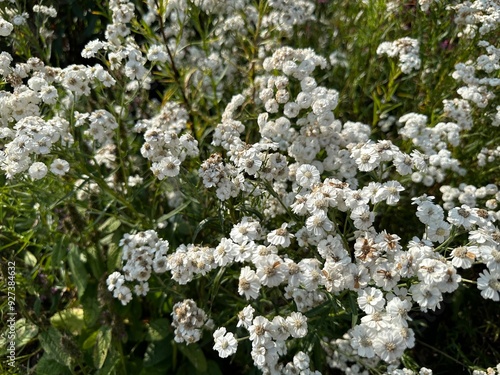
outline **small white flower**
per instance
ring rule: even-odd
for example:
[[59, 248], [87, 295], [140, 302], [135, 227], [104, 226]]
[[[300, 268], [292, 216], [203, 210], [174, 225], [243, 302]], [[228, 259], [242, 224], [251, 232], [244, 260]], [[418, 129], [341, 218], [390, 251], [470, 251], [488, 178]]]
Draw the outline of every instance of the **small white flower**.
[[359, 306], [364, 312], [368, 314], [372, 314], [377, 311], [382, 311], [385, 304], [385, 300], [382, 293], [379, 289], [368, 287], [359, 291], [357, 301]]
[[479, 290], [481, 290], [481, 296], [486, 299], [491, 299], [494, 301], [499, 301], [500, 299], [499, 292], [500, 294], [500, 273], [496, 272], [489, 272], [488, 270], [484, 270], [480, 275], [477, 281], [477, 285]]
[[333, 224], [327, 216], [324, 211], [320, 210], [306, 220], [306, 227], [308, 231], [313, 233], [316, 236], [322, 236], [328, 231], [332, 230]]
[[229, 332], [226, 333], [226, 327], [222, 327], [217, 329], [213, 334], [215, 345], [214, 343], [213, 349], [218, 351], [220, 357], [225, 358], [233, 354], [237, 351], [237, 342], [235, 338], [233, 333]]
[[108, 291], [112, 291], [116, 288], [118, 288], [122, 286], [125, 281], [124, 276], [119, 272], [113, 272], [113, 273], [109, 275], [106, 281], [106, 283], [108, 286]]
[[35, 162], [30, 166], [28, 171], [30, 176], [33, 180], [37, 180], [42, 178], [46, 176], [48, 170], [46, 165], [44, 163], [40, 162]]
[[120, 300], [122, 304], [122, 305], [126, 305], [131, 301], [132, 297], [131, 291], [127, 286], [121, 285], [121, 286], [114, 289], [114, 294], [113, 292], [114, 297]]
[[70, 168], [69, 164], [66, 160], [60, 159], [55, 159], [52, 163], [50, 167], [50, 171], [54, 174], [60, 176], [62, 176], [68, 172]]
[[303, 164], [297, 169], [296, 176], [297, 183], [301, 186], [305, 188], [309, 188], [320, 181], [320, 174], [318, 170], [314, 165], [307, 164]]
[[253, 318], [253, 314], [255, 310], [251, 305], [247, 305], [243, 310], [238, 313], [238, 319], [237, 327], [241, 326], [247, 329], [252, 324]]
[[247, 266], [246, 266], [241, 269], [241, 271], [239, 279], [238, 292], [241, 295], [245, 295], [246, 299], [254, 299], [259, 296], [259, 292], [261, 285], [259, 277], [256, 274], [254, 270]]
[[299, 338], [306, 336], [308, 330], [307, 323], [307, 317], [299, 312], [292, 312], [286, 319], [288, 330], [292, 336], [292, 337]]
[[13, 30], [13, 26], [11, 23], [0, 17], [0, 36], [9, 36]]
[[274, 230], [267, 235], [267, 239], [271, 245], [279, 245], [283, 247], [287, 247], [290, 246], [291, 241], [290, 239], [295, 236], [294, 235], [289, 233], [287, 230], [288, 223], [283, 223], [280, 228]]

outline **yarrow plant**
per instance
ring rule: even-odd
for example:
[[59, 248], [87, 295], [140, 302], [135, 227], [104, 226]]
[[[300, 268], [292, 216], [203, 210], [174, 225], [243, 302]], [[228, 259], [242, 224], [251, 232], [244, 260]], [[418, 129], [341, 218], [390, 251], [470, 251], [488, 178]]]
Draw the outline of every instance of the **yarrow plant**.
[[[227, 1], [85, 0], [74, 13], [81, 24], [62, 25], [59, 16], [71, 11], [56, 2], [31, 6], [14, 0], [0, 3], [0, 93], [1, 249], [20, 265], [17, 303], [16, 339], [11, 343], [2, 335], [0, 353], [23, 353], [5, 371], [45, 374], [246, 373], [281, 374], [431, 374], [445, 371], [500, 374], [498, 303], [500, 299], [500, 181], [498, 172], [500, 104], [495, 88], [500, 85], [499, 6], [495, 1], [460, 2], [418, 1]], [[86, 28], [84, 43], [70, 46], [58, 27]], [[68, 49], [78, 47], [78, 56], [65, 56]], [[2, 300], [2, 309], [13, 304]]]

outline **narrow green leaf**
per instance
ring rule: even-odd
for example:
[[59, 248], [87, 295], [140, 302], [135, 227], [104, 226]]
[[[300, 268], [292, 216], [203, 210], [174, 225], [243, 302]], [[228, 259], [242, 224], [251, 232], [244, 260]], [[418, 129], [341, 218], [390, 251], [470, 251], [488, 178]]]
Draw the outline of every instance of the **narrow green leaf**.
[[101, 232], [105, 232], [109, 233], [113, 232], [118, 229], [121, 225], [120, 221], [114, 217], [111, 217], [105, 221], [98, 229]]
[[166, 214], [161, 216], [157, 221], [159, 223], [163, 222], [169, 219], [182, 211], [192, 203], [192, 201], [190, 200], [181, 205], [175, 209]]
[[97, 336], [99, 332], [99, 330], [97, 330], [91, 334], [84, 342], [82, 346], [83, 349], [86, 350], [90, 349], [95, 347], [97, 339]]
[[87, 285], [89, 276], [84, 264], [80, 258], [79, 249], [75, 246], [70, 246], [68, 257], [69, 264], [72, 274], [72, 279], [75, 284], [77, 288], [77, 292], [80, 299], [83, 294]]

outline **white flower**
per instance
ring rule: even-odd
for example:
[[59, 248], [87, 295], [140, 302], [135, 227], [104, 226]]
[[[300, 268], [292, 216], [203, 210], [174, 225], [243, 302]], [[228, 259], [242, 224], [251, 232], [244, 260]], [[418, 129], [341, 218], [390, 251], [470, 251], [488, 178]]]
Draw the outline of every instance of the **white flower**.
[[237, 327], [241, 326], [247, 329], [252, 323], [253, 318], [253, 314], [255, 310], [251, 305], [247, 305], [243, 310], [238, 313], [238, 319]]
[[494, 301], [499, 301], [500, 299], [499, 293], [500, 293], [500, 272], [489, 272], [488, 270], [484, 270], [480, 275], [477, 281], [477, 285], [479, 290], [481, 290], [481, 296], [486, 299], [491, 299]]
[[35, 162], [30, 166], [28, 171], [30, 176], [33, 180], [37, 180], [42, 178], [46, 176], [48, 170], [46, 165], [44, 163], [40, 162]]
[[470, 207], [466, 205], [462, 205], [460, 208], [456, 207], [449, 211], [447, 220], [452, 224], [458, 226], [462, 226], [466, 229], [471, 229], [472, 225], [476, 223], [478, 218], [470, 208]]
[[146, 296], [149, 290], [149, 283], [147, 282], [141, 282], [140, 284], [136, 285], [135, 284], [134, 290], [136, 295], [139, 296]]
[[387, 205], [394, 205], [400, 200], [399, 192], [405, 190], [403, 186], [399, 182], [395, 181], [388, 181], [382, 185], [382, 188], [377, 192], [375, 196], [375, 200], [379, 201], [386, 200]]
[[70, 167], [68, 162], [65, 160], [60, 159], [56, 159], [51, 163], [50, 170], [51, 172], [59, 176], [62, 176], [69, 171]]
[[358, 296], [357, 301], [359, 306], [364, 312], [368, 314], [372, 314], [377, 311], [382, 311], [384, 307], [385, 303], [385, 299], [384, 299], [383, 294], [379, 289], [368, 287], [358, 292]]
[[316, 236], [322, 236], [328, 231], [332, 230], [333, 224], [329, 219], [324, 211], [320, 210], [313, 215], [309, 217], [306, 221], [306, 227], [308, 231], [313, 233]]
[[259, 346], [263, 346], [271, 340], [272, 336], [270, 332], [271, 328], [271, 322], [263, 316], [258, 316], [253, 319], [252, 325], [247, 328], [250, 334], [250, 339], [254, 348]]
[[454, 267], [467, 269], [471, 267], [475, 259], [478, 254], [477, 247], [472, 247], [460, 246], [452, 250], [451, 255], [453, 258], [451, 263]]
[[122, 286], [125, 281], [124, 276], [119, 272], [113, 272], [113, 273], [109, 275], [106, 281], [106, 283], [108, 286], [108, 291], [112, 291], [116, 288], [118, 288]]
[[267, 235], [267, 239], [271, 245], [279, 245], [283, 247], [289, 247], [291, 242], [290, 238], [294, 237], [292, 233], [291, 235], [287, 230], [288, 223], [283, 223], [280, 228], [274, 230]]
[[287, 326], [290, 333], [292, 337], [299, 338], [306, 336], [308, 330], [307, 325], [307, 317], [299, 312], [292, 312], [286, 319]]
[[0, 17], [0, 36], [9, 36], [13, 30], [13, 26], [11, 23]]
[[373, 347], [373, 340], [375, 336], [375, 331], [371, 330], [367, 326], [363, 325], [356, 325], [349, 333], [351, 337], [350, 344], [353, 349], [357, 350], [357, 354], [362, 357], [371, 358], [375, 355]]
[[259, 277], [256, 274], [254, 270], [247, 266], [246, 266], [241, 269], [241, 271], [239, 279], [238, 292], [241, 295], [245, 295], [246, 299], [255, 299], [259, 296], [259, 292], [261, 285]]
[[226, 327], [221, 327], [214, 332], [213, 336], [215, 344], [214, 343], [213, 349], [218, 351], [220, 357], [225, 358], [233, 354], [237, 351], [237, 342], [235, 338], [233, 333], [229, 332], [226, 333]]
[[307, 164], [303, 164], [296, 170], [296, 177], [297, 183], [301, 186], [305, 188], [309, 188], [320, 181], [320, 174], [318, 170], [314, 165]]
[[226, 238], [222, 238], [220, 244], [215, 248], [214, 253], [214, 259], [218, 266], [225, 266], [234, 261], [234, 257], [237, 255], [237, 250], [232, 240]]
[[351, 213], [350, 218], [354, 220], [354, 225], [357, 229], [362, 230], [368, 230], [372, 225], [375, 218], [375, 214], [370, 211], [370, 207], [367, 205], [362, 205], [355, 208]]
[[114, 291], [113, 296], [121, 301], [122, 305], [126, 305], [131, 301], [132, 297], [131, 291], [127, 286], [121, 285], [121, 286], [114, 289]]
[[387, 329], [379, 332], [373, 341], [373, 345], [375, 353], [383, 360], [389, 363], [394, 361], [398, 359], [402, 356], [405, 349], [405, 345], [402, 337], [399, 332], [397, 332]]
[[279, 285], [285, 280], [287, 276], [284, 271], [283, 260], [276, 255], [270, 254], [272, 255], [262, 256], [256, 261], [257, 271], [256, 273], [260, 280], [263, 285], [270, 287], [274, 287]]

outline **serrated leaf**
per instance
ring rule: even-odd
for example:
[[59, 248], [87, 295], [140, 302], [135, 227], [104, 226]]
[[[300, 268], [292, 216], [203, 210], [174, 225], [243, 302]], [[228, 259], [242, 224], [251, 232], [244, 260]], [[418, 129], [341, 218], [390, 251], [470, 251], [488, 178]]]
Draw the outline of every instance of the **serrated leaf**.
[[47, 355], [43, 355], [36, 365], [35, 370], [35, 375], [52, 375], [56, 374], [61, 375], [71, 374], [71, 371], [65, 366], [52, 359], [50, 359]]
[[159, 341], [164, 339], [168, 336], [169, 332], [169, 319], [156, 319], [151, 321], [147, 328], [147, 332], [146, 341]]
[[[28, 321], [24, 317], [15, 322], [15, 348], [21, 348], [27, 344], [37, 336], [38, 332], [38, 327], [34, 324]], [[7, 354], [7, 349], [10, 339], [9, 335], [10, 333], [9, 326], [5, 328], [0, 336], [0, 356]]]
[[81, 308], [69, 308], [56, 313], [54, 316], [53, 315], [50, 319], [51, 324], [56, 328], [63, 330], [67, 330], [73, 334], [79, 334], [84, 327], [84, 310]]
[[186, 356], [191, 363], [196, 369], [198, 371], [203, 373], [207, 371], [207, 362], [203, 352], [197, 344], [185, 345], [181, 344], [177, 346], [182, 353]]
[[88, 327], [92, 327], [99, 317], [100, 313], [100, 309], [98, 300], [97, 295], [96, 287], [97, 286], [93, 285], [87, 288], [85, 293], [81, 299], [81, 303], [84, 311], [84, 324]]
[[72, 279], [75, 284], [77, 288], [78, 297], [81, 298], [84, 292], [87, 285], [89, 276], [84, 264], [81, 259], [79, 252], [76, 246], [70, 246], [68, 257], [69, 264], [72, 274]]
[[24, 318], [17, 320], [16, 323], [16, 348], [22, 347], [29, 343], [33, 339], [37, 336], [39, 331], [38, 326], [28, 321]]
[[164, 340], [165, 341], [153, 342], [149, 343], [144, 356], [144, 367], [151, 367], [156, 365], [168, 357], [169, 342]]
[[96, 344], [94, 347], [93, 357], [94, 365], [97, 369], [101, 369], [103, 366], [106, 359], [111, 342], [112, 337], [111, 328], [107, 327], [101, 327], [97, 335], [96, 340]]
[[51, 327], [46, 331], [41, 333], [39, 337], [40, 342], [42, 347], [45, 352], [50, 358], [67, 367], [71, 366], [71, 357], [62, 344], [62, 335], [56, 328]]

